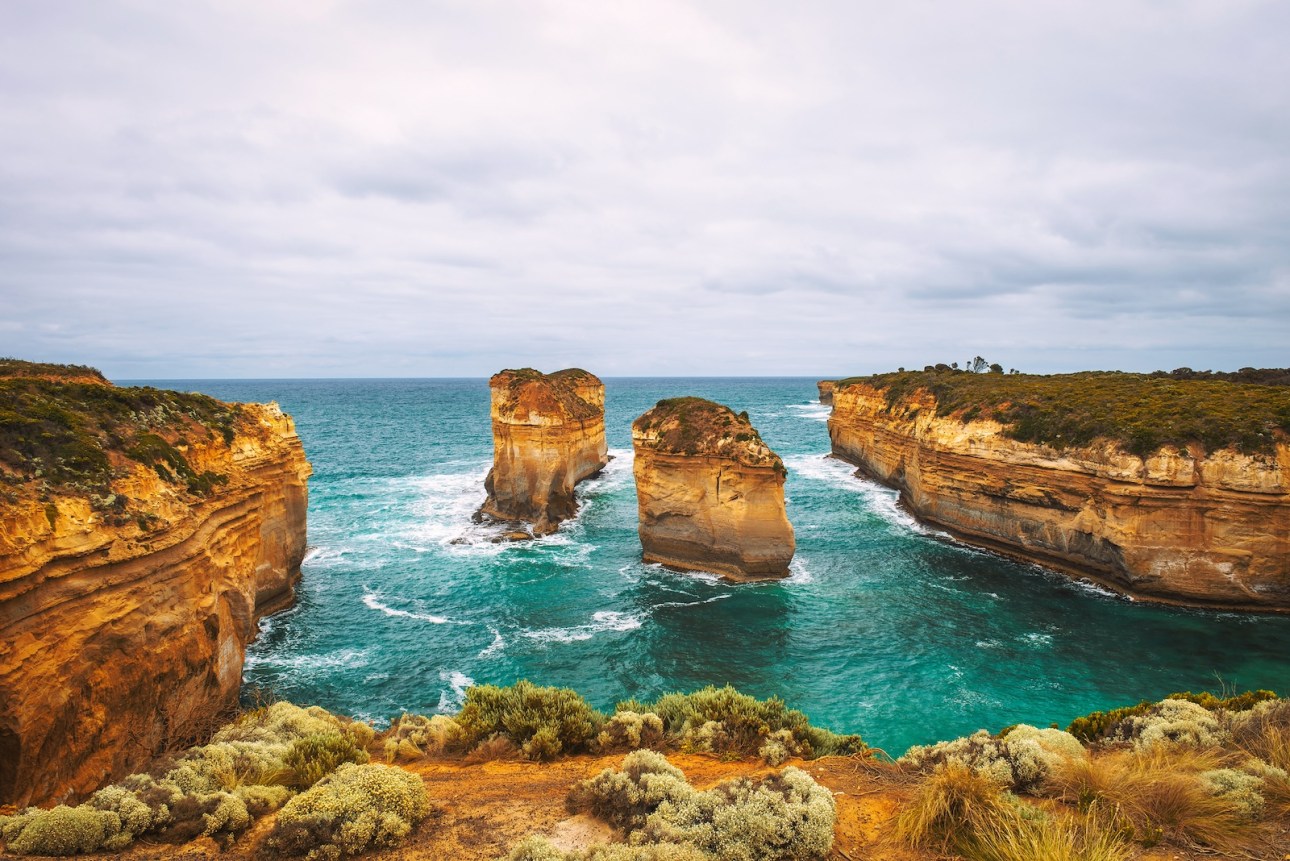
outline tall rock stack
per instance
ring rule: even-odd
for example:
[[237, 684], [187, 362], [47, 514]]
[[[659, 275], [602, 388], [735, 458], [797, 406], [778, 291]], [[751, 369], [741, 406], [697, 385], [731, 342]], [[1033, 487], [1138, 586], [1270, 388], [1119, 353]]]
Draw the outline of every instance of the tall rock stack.
[[765, 580], [785, 577], [795, 549], [794, 533], [786, 514], [784, 488], [786, 473], [782, 460], [766, 446], [744, 412], [737, 414], [727, 407], [694, 396], [661, 401], [633, 423], [634, 467], [640, 518], [639, 532], [645, 560], [680, 569], [713, 572], [733, 580]]
[[539, 536], [553, 533], [562, 521], [576, 515], [575, 485], [599, 472], [609, 462], [604, 427], [604, 385], [597, 377], [580, 369], [568, 369], [548, 375], [528, 368], [502, 371], [490, 378], [494, 463], [485, 481], [488, 496], [478, 515], [500, 521], [521, 521], [531, 524], [532, 535]]

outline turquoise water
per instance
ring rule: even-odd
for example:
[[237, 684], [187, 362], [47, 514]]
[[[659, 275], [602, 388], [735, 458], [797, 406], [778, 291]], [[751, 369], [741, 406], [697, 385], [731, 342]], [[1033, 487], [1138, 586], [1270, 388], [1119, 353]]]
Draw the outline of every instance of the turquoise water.
[[[468, 380], [224, 381], [153, 382], [231, 400], [278, 401], [294, 418], [315, 472], [310, 484], [309, 545], [297, 607], [268, 620], [248, 653], [244, 682], [300, 702], [376, 720], [409, 711], [454, 711], [470, 682], [507, 684], [519, 678], [574, 688], [604, 709], [623, 699], [728, 682], [759, 698], [777, 694], [824, 726], [857, 733], [894, 754], [908, 746], [1015, 723], [1063, 724], [1083, 712], [1187, 689], [1290, 687], [1290, 619], [1166, 608], [1131, 602], [1049, 572], [962, 546], [918, 525], [897, 507], [894, 492], [853, 476], [850, 466], [828, 458], [827, 409], [816, 403], [814, 379], [608, 379], [606, 424], [613, 460], [602, 476], [581, 486], [582, 512], [555, 535], [529, 544], [493, 544], [470, 522], [492, 454], [486, 380]], [[697, 394], [747, 412], [789, 468], [786, 496], [799, 547], [789, 580], [773, 584], [733, 585], [640, 563], [630, 446], [630, 421], [662, 397]]]

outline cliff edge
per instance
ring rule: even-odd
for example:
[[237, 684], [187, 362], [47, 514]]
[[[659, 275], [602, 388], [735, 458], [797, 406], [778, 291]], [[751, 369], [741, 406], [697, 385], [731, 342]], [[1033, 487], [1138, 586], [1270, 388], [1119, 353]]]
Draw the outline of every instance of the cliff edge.
[[597, 377], [581, 369], [568, 369], [547, 375], [529, 368], [502, 371], [490, 378], [491, 411], [495, 461], [484, 483], [488, 496], [478, 515], [501, 521], [522, 521], [531, 524], [532, 536], [554, 533], [561, 521], [575, 516], [578, 505], [573, 491], [578, 483], [597, 474], [608, 462], [604, 423], [604, 385]]
[[219, 713], [236, 704], [246, 644], [256, 635], [258, 617], [291, 604], [304, 552], [309, 466], [291, 420], [276, 405], [226, 404], [201, 395], [113, 386], [89, 368], [53, 374], [40, 365], [0, 377], [0, 805], [73, 800], [208, 731]]
[[1290, 390], [1272, 386], [1111, 373], [1092, 373], [1051, 377], [953, 372], [913, 372], [839, 381], [829, 427], [834, 454], [898, 490], [909, 511], [971, 543], [1100, 581], [1128, 594], [1187, 604], [1270, 610], [1290, 610], [1290, 455], [1285, 426], [1290, 423]]
[[633, 422], [634, 470], [640, 518], [639, 530], [644, 560], [686, 570], [710, 571], [735, 580], [759, 580], [785, 577], [795, 550], [794, 532], [786, 514], [783, 485], [787, 473], [781, 460], [762, 440], [745, 413], [736, 414], [727, 407], [700, 398], [689, 397], [663, 400]]

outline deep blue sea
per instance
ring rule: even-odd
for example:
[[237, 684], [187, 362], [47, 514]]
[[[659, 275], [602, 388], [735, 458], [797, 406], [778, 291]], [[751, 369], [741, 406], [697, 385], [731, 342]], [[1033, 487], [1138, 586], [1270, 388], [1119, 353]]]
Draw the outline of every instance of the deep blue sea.
[[[310, 483], [309, 544], [297, 606], [264, 622], [261, 635], [248, 651], [244, 684], [350, 715], [383, 720], [404, 711], [456, 711], [470, 683], [510, 683], [520, 678], [576, 689], [602, 709], [622, 699], [728, 683], [759, 698], [777, 694], [824, 726], [861, 735], [896, 756], [908, 746], [1016, 723], [1062, 724], [1087, 711], [1188, 689], [1290, 688], [1290, 618], [1178, 609], [1136, 603], [1054, 573], [971, 549], [919, 525], [897, 506], [895, 492], [854, 476], [852, 468], [828, 457], [827, 409], [816, 402], [815, 379], [607, 379], [606, 426], [613, 460], [601, 477], [580, 485], [581, 513], [551, 537], [526, 544], [495, 544], [470, 523], [492, 455], [488, 387], [485, 379], [375, 380], [148, 381], [157, 385], [242, 401], [278, 401], [294, 418], [315, 472]], [[629, 423], [661, 398], [697, 394], [746, 411], [788, 467], [788, 510], [798, 541], [790, 579], [772, 584], [725, 584], [711, 577], [673, 572], [640, 561]]]

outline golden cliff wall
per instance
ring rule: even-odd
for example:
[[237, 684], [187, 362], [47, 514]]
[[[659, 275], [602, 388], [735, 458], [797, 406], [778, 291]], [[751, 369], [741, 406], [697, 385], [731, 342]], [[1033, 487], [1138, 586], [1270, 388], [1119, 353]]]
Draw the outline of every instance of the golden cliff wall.
[[1227, 449], [1209, 453], [1165, 447], [1143, 460], [1109, 443], [1060, 451], [1007, 438], [997, 422], [936, 418], [936, 400], [924, 391], [896, 402], [889, 412], [883, 394], [863, 382], [837, 388], [829, 427], [833, 452], [876, 479], [899, 489], [903, 503], [918, 517], [945, 528], [965, 540], [1018, 557], [1094, 578], [1130, 594], [1183, 603], [1263, 609], [1290, 609], [1290, 446], [1278, 444], [1275, 455], [1249, 456]]
[[229, 444], [217, 436], [182, 448], [188, 462], [198, 471], [218, 473], [227, 479], [204, 497], [187, 493], [142, 464], [125, 465], [111, 490], [130, 500], [130, 517], [115, 517], [70, 494], [44, 503], [28, 493], [0, 507], [0, 804], [23, 804], [75, 799], [143, 765], [159, 753], [206, 731], [217, 712], [236, 704], [246, 644], [255, 637], [258, 617], [291, 604], [305, 548], [308, 464], [290, 418], [273, 405], [243, 405]]
[[822, 380], [817, 382], [817, 386], [819, 393], [819, 401], [821, 404], [830, 405], [834, 403], [834, 393], [836, 381], [830, 380]]
[[597, 377], [575, 368], [547, 375], [528, 369], [502, 371], [490, 379], [494, 464], [484, 483], [488, 496], [479, 513], [500, 521], [524, 521], [530, 523], [534, 536], [554, 533], [561, 521], [575, 516], [577, 507], [574, 491], [578, 483], [598, 473], [608, 462], [604, 423], [604, 386]]
[[759, 580], [785, 577], [795, 550], [794, 532], [786, 514], [784, 492], [785, 471], [781, 460], [763, 443], [744, 415], [737, 416], [726, 407], [694, 397], [661, 402], [633, 423], [634, 475], [638, 498], [639, 530], [644, 560], [682, 569], [713, 572], [734, 580]]

